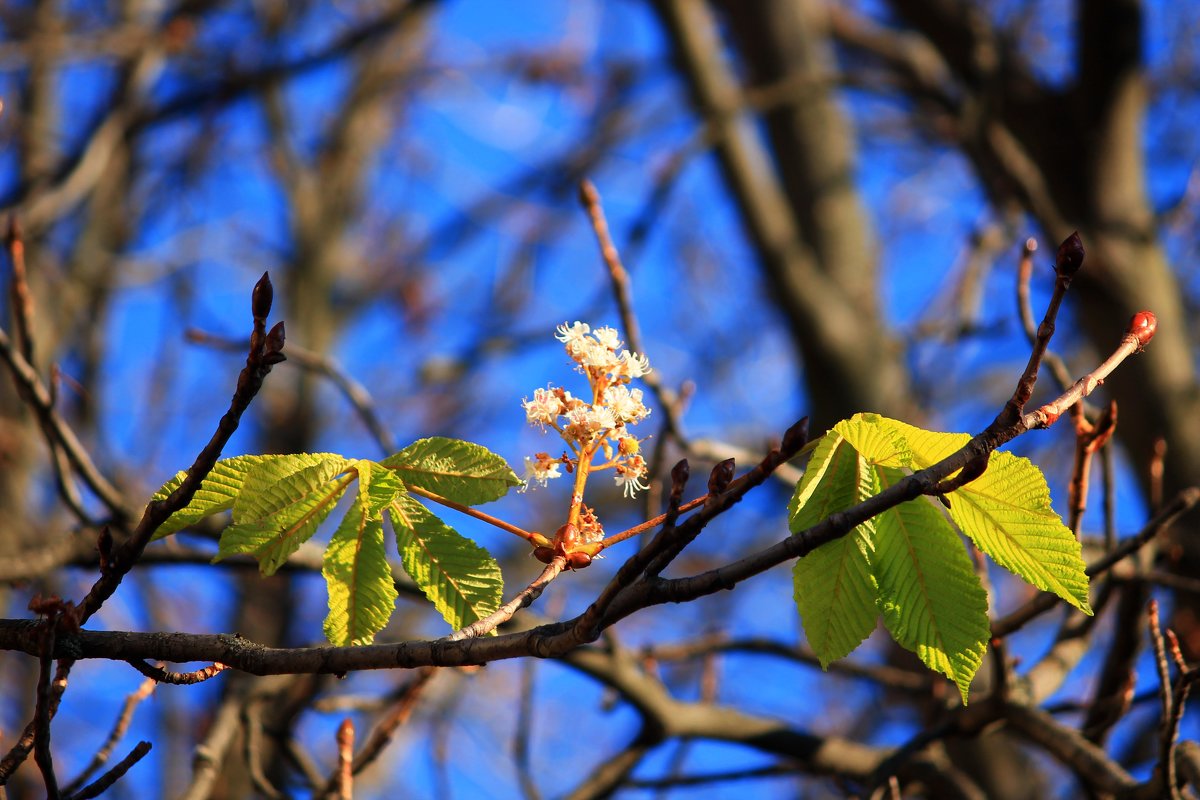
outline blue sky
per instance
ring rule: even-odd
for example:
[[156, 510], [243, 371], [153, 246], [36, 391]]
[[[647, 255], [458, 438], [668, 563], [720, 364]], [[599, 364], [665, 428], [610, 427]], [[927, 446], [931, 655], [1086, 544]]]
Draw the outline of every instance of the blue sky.
[[[425, 435], [450, 434], [485, 444], [517, 466], [525, 455], [554, 445], [524, 424], [520, 401], [548, 383], [569, 386], [575, 376], [551, 333], [563, 321], [617, 324], [593, 237], [571, 193], [548, 190], [544, 181], [522, 196], [511, 189], [525, 174], [572, 151], [588, 133], [599, 80], [614, 63], [635, 69], [631, 121], [592, 171], [619, 246], [623, 246], [666, 161], [696, 137], [697, 124], [665, 55], [663, 37], [647, 5], [633, 2], [561, 4], [529, 1], [499, 5], [449, 1], [433, 12], [428, 41], [429, 74], [405, 101], [402, 120], [373, 164], [363, 226], [395, 249], [395, 273], [418, 268], [434, 315], [426, 326], [400, 315], [390, 292], [380, 292], [347, 326], [330, 354], [373, 393], [400, 445]], [[105, 323], [110, 339], [101, 439], [107, 462], [141, 466], [128, 480], [149, 491], [189, 462], [231, 390], [239, 357], [181, 344], [178, 333], [188, 324], [231, 336], [245, 331], [250, 287], [265, 268], [282, 281], [281, 254], [289, 245], [282, 197], [261, 151], [264, 127], [260, 109], [244, 101], [221, 113], [213, 134], [222, 156], [192, 185], [149, 184], [139, 189], [157, 201], [140, 228], [118, 299]], [[629, 262], [648, 356], [669, 386], [693, 380], [697, 391], [684, 419], [689, 433], [758, 448], [805, 412], [801, 374], [783, 326], [765, 298], [755, 262], [710, 153], [689, 159], [646, 243]], [[904, 136], [864, 135], [858, 182], [880, 241], [882, 305], [898, 334], [905, 338], [944, 290], [968, 237], [990, 214], [965, 160]], [[1011, 300], [1019, 237], [1001, 254], [987, 277], [982, 322], [997, 332], [951, 348], [924, 341], [910, 351], [917, 375], [937, 379], [932, 423], [947, 430], [977, 430], [995, 414], [994, 391], [981, 398], [977, 385], [1010, 386], [1026, 356]], [[913, 721], [880, 709], [877, 690], [811, 670], [741, 655], [723, 660], [721, 700], [828, 733], [841, 733], [864, 708], [881, 715], [877, 741], [897, 743], [911, 734]], [[721, 618], [739, 633], [799, 637], [788, 572], [778, 569], [722, 597], [628, 620], [618, 632], [629, 647], [695, 633], [696, 618]], [[1195, 121], [1195, 98], [1164, 94], [1147, 124], [1153, 195], [1163, 206], [1182, 194], [1197, 155], [1179, 132]], [[229, 613], [227, 580], [206, 566], [148, 576], [179, 615], [192, 608], [196, 630], [222, 630]], [[554, 663], [537, 665], [548, 692], [588, 710], [599, 734], [582, 749], [609, 753], [633, 735], [637, 722], [627, 711], [601, 714], [602, 692]], [[708, 556], [730, 557], [741, 550], [745, 530], [782, 532], [786, 491], [770, 487], [707, 530]], [[113, 682], [98, 665], [82, 665], [56, 725], [75, 726], [91, 715], [111, 719], [123, 693], [140, 679], [131, 671]], [[309, 73], [287, 91], [301, 152], [346, 86], [347, 72], [333, 66]], [[316, 13], [302, 38], [275, 43], [252, 41], [236, 12], [212, 34], [241, 57], [302, 52], [328, 40], [346, 21], [327, 9]], [[497, 72], [498, 53], [557, 50], [576, 58], [580, 80], [566, 90]], [[341, 397], [326, 386], [319, 449], [375, 458], [378, 451]], [[453, 431], [428, 429], [439, 407], [437, 369], [466, 364], [476, 375]], [[493, 735], [511, 736], [511, 718], [500, 708], [455, 722], [456, 752], [479, 758]], [[1065, 507], [1065, 463], [1048, 455], [1068, 442], [1064, 430], [1026, 437], [1012, 448], [1045, 466], [1057, 509]], [[538, 608], [577, 611], [628, 550], [548, 591]], [[64, 99], [91, 114], [111, 78], [105, 67], [74, 69], [63, 78]], [[434, 784], [428, 742], [405, 738], [395, 744], [407, 767], [395, 779], [420, 796]], [[1174, 32], [1191, 13], [1176, 4], [1151, 4], [1150, 55], [1165, 70]], [[696, 744], [687, 755], [688, 768], [712, 770], [762, 765], [762, 756], [724, 745]], [[494, 513], [527, 523], [565, 500], [565, 486], [496, 502]], [[320, 576], [301, 580], [304, 600], [294, 627], [297, 643], [319, 638], [324, 599]], [[187, 121], [158, 128], [141, 156], [166, 162], [186, 156], [193, 131]], [[478, 704], [513, 692], [518, 665], [494, 665], [464, 690]], [[1145, 518], [1145, 508], [1122, 465], [1118, 490], [1119, 530], [1132, 533]], [[146, 629], [154, 624], [146, 609], [118, 600], [105, 609], [100, 625]], [[513, 548], [511, 538], [447, 513], [446, 520], [496, 552]], [[1045, 75], [1064, 77], [1069, 49], [1046, 27]], [[197, 714], [212, 702], [214, 687], [161, 689]], [[538, 719], [539, 762], [549, 770], [559, 718]], [[473, 354], [495, 325], [497, 334], [528, 336], [515, 350]], [[882, 110], [878, 97], [850, 94], [844, 106], [861, 124]], [[1054, 243], [1041, 243], [1034, 308], [1046, 299]], [[510, 269], [527, 244], [520, 236], [546, 225], [558, 234], [533, 248], [527, 269]], [[513, 279], [527, 301], [515, 321], [498, 306]], [[310, 742], [327, 736], [337, 716], [309, 715], [304, 724]], [[487, 794], [492, 786], [467, 773], [456, 776], [458, 795]], [[462, 209], [503, 198], [504, 212], [487, 219], [467, 218]], [[194, 279], [200, 291], [184, 304], [170, 293], [178, 275]], [[366, 268], [346, 278], [347, 292], [390, 274]], [[228, 455], [255, 449], [253, 422], [232, 441]], [[305, 324], [280, 307], [291, 341], [305, 344]], [[757, 796], [791, 796], [791, 783], [754, 783]], [[1043, 634], [1018, 637], [1031, 662], [1047, 643]], [[168, 72], [153, 93], [163, 99], [188, 78]], [[384, 677], [350, 677], [338, 692], [378, 686]], [[638, 772], [652, 777], [673, 755], [664, 748]], [[884, 645], [877, 635], [854, 658], [881, 659]], [[535, 575], [533, 564], [505, 577], [514, 588]], [[635, 520], [632, 506], [605, 508], [606, 518]], [[733, 785], [704, 793], [709, 797], [744, 795], [747, 788]], [[515, 779], [501, 757], [494, 765], [506, 787]], [[169, 379], [169, 410], [151, 390]], [[144, 732], [156, 715], [147, 707], [135, 725]], [[144, 780], [163, 756], [157, 753], [137, 773]], [[432, 615], [422, 634], [443, 634]], [[76, 595], [91, 577], [74, 575]], [[145, 436], [146, 418], [155, 420], [156, 435]], [[77, 754], [61, 754], [66, 773]], [[1140, 687], [1153, 684], [1145, 663]], [[1056, 343], [1072, 352], [1069, 334]], [[1088, 678], [1071, 688], [1086, 693]]]

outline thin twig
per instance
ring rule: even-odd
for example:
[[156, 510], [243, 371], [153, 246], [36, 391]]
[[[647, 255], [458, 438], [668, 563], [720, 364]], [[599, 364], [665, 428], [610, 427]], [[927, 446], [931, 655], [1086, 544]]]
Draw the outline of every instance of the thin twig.
[[34, 749], [34, 758], [42, 774], [48, 800], [58, 800], [60, 795], [55, 774], [50, 746], [50, 724], [53, 714], [53, 693], [51, 676], [57, 619], [48, 618], [44, 621], [43, 640], [43, 651], [41, 656], [34, 719], [35, 728]]
[[122, 710], [102, 747], [98, 750], [89, 764], [78, 776], [63, 788], [64, 794], [71, 795], [77, 792], [87, 779], [107, 762], [116, 746], [127, 731], [136, 709], [153, 691], [156, 685], [155, 680], [147, 679], [134, 691], [127, 695]]
[[512, 748], [512, 753], [520, 787], [526, 800], [541, 800], [541, 794], [537, 786], [531, 762], [534, 721], [534, 696], [536, 685], [537, 662], [530, 658], [522, 663], [520, 671], [520, 685]]
[[[1033, 255], [1037, 250], [1037, 240], [1031, 236], [1024, 242], [1018, 267], [1017, 296], [1018, 310], [1023, 329], [1030, 344], [1036, 344], [1038, 335], [1030, 298], [1030, 282], [1033, 270]], [[1058, 384], [1060, 391], [1065, 390], [1071, 383], [1070, 373], [1062, 359], [1052, 351], [1047, 350], [1043, 355], [1043, 360]]]
[[[645, 354], [636, 315], [633, 309], [632, 293], [628, 274], [621, 262], [619, 254], [611, 236], [598, 191], [591, 181], [584, 179], [579, 186], [579, 199], [588, 215], [613, 287], [613, 293], [629, 347], [634, 352]], [[675, 436], [680, 442], [684, 442], [683, 430], [677, 398], [662, 382], [656, 373], [652, 372], [642, 377], [642, 381], [649, 387], [659, 403], [665, 418], [664, 432]]]
[[382, 754], [385, 748], [393, 739], [397, 730], [407, 723], [426, 688], [438, 671], [436, 667], [428, 667], [418, 671], [414, 678], [404, 687], [392, 709], [375, 727], [368, 736], [366, 741], [353, 759], [353, 775], [359, 775]]
[[512, 618], [517, 611], [530, 605], [541, 595], [547, 585], [557, 577], [566, 566], [566, 558], [561, 555], [555, 555], [538, 577], [508, 602], [487, 616], [451, 634], [446, 640], [453, 642], [485, 635]]
[[18, 219], [14, 213], [9, 218], [7, 237], [7, 243], [12, 271], [10, 290], [13, 314], [14, 329], [21, 355], [29, 363], [33, 365], [35, 348], [33, 334], [34, 305], [28, 283], [25, 258], [25, 249]]
[[188, 672], [175, 672], [167, 670], [162, 664], [156, 665], [151, 665], [135, 658], [126, 662], [153, 682], [175, 685], [194, 685], [208, 680], [229, 669], [229, 665], [214, 663], [207, 667]]
[[[1177, 686], [1170, 680], [1170, 668], [1165, 640], [1162, 631], [1157, 600], [1150, 599], [1147, 610], [1148, 628], [1154, 656], [1156, 669], [1159, 680], [1159, 690], [1161, 705], [1161, 714], [1159, 729], [1160, 774], [1164, 783], [1165, 796], [1174, 800], [1181, 800], [1182, 796], [1178, 790], [1177, 771], [1174, 762], [1174, 749], [1183, 712], [1182, 704], [1183, 698], [1176, 695]], [[1178, 688], [1181, 694], [1186, 694], [1182, 679], [1186, 673], [1181, 673]]]
[[264, 379], [274, 365], [284, 360], [283, 349], [284, 343], [283, 322], [277, 323], [268, 334], [265, 321], [271, 310], [273, 290], [268, 276], [265, 272], [255, 287], [252, 298], [253, 331], [245, 366], [238, 377], [237, 386], [228, 409], [219, 421], [216, 431], [198, 455], [179, 486], [166, 499], [150, 501], [128, 540], [114, 552], [89, 592], [80, 604], [80, 623], [85, 622], [114, 593], [124, 577], [137, 561], [155, 532], [174, 512], [187, 506], [219, 458], [225, 445], [238, 427], [242, 416], [261, 387]]
[[352, 800], [353, 794], [353, 773], [352, 768], [354, 739], [355, 735], [353, 721], [347, 717], [339, 725], [336, 736], [337, 750], [336, 788], [338, 800]]
[[147, 755], [152, 750], [152, 743], [142, 740], [125, 757], [95, 781], [79, 790], [76, 794], [71, 795], [70, 800], [90, 800], [101, 795], [126, 774], [131, 767]]

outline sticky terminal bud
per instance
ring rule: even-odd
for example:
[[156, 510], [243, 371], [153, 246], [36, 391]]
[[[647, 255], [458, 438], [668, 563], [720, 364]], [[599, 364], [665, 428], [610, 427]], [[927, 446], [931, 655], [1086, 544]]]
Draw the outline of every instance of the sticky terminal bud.
[[690, 476], [690, 465], [686, 458], [676, 463], [671, 471], [671, 478], [672, 486], [682, 486], [686, 484]]
[[1085, 255], [1085, 251], [1078, 231], [1074, 232], [1062, 242], [1057, 252], [1055, 266], [1056, 271], [1060, 276], [1071, 277], [1081, 268]]
[[264, 320], [269, 316], [273, 301], [273, 287], [267, 271], [262, 276], [256, 284], [252, 294], [252, 314], [256, 320]]
[[786, 454], [792, 454], [797, 452], [807, 444], [809, 435], [808, 427], [809, 423], [809, 417], [805, 416], [789, 428], [784, 434], [781, 447]]
[[1127, 334], [1134, 336], [1140, 348], [1146, 346], [1155, 334], [1157, 326], [1157, 319], [1154, 313], [1149, 311], [1141, 311], [1132, 316]]
[[708, 493], [711, 495], [719, 494], [725, 490], [733, 479], [735, 468], [735, 460], [731, 458], [720, 462], [714, 466], [709, 478], [708, 485]]

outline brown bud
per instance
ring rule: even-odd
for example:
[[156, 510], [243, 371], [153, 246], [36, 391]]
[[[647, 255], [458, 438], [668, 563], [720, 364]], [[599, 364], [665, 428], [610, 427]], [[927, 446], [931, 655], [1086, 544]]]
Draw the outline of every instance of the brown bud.
[[567, 568], [573, 570], [577, 570], [585, 568], [591, 565], [593, 558], [588, 553], [580, 551], [575, 551], [567, 554], [566, 558], [567, 564]]
[[672, 468], [671, 475], [671, 480], [672, 486], [682, 486], [686, 484], [690, 476], [690, 465], [686, 458], [681, 460]]
[[544, 546], [538, 546], [533, 549], [533, 556], [543, 563], [549, 564], [554, 559], [554, 552], [553, 548]]
[[580, 539], [579, 529], [573, 523], [564, 523], [556, 532], [553, 540], [556, 546], [568, 552]]
[[715, 495], [724, 491], [732, 481], [736, 466], [733, 457], [720, 462], [714, 466], [709, 478], [708, 485], [708, 494]]
[[781, 446], [784, 453], [789, 454], [797, 452], [807, 444], [809, 433], [808, 429], [809, 417], [805, 416], [795, 423], [785, 432]]
[[1140, 311], [1132, 317], [1127, 333], [1135, 337], [1140, 347], [1145, 347], [1155, 334], [1157, 326], [1156, 316], [1151, 311]]
[[255, 320], [264, 320], [269, 316], [273, 301], [273, 287], [267, 271], [262, 276], [254, 287], [252, 295], [252, 312]]
[[1064, 240], [1057, 251], [1055, 268], [1059, 275], [1067, 277], [1073, 276], [1081, 267], [1085, 256], [1085, 251], [1080, 237], [1077, 230]]
[[279, 321], [271, 328], [266, 337], [263, 348], [263, 361], [270, 365], [277, 364], [287, 359], [282, 352], [286, 340], [285, 325], [283, 321]]

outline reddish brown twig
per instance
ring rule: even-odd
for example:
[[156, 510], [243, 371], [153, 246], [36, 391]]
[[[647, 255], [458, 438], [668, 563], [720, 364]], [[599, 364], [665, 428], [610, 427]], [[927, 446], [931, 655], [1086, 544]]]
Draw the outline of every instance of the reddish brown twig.
[[350, 718], [345, 718], [339, 726], [336, 734], [338, 761], [336, 784], [337, 797], [341, 800], [352, 800], [353, 794], [353, 772], [352, 767], [354, 739], [355, 735], [353, 723]]
[[154, 682], [175, 685], [194, 685], [208, 680], [229, 669], [227, 665], [220, 663], [214, 663], [209, 666], [189, 672], [175, 672], [166, 670], [162, 664], [156, 665], [151, 665], [139, 660], [134, 659], [126, 662]]
[[1060, 245], [1056, 268], [1056, 281], [1042, 321], [1037, 329], [1033, 338], [1031, 353], [1025, 369], [1018, 381], [1013, 395], [998, 418], [1006, 425], [1014, 423], [1020, 418], [1036, 384], [1039, 368], [1045, 358], [1049, 342], [1055, 331], [1056, 318], [1063, 299], [1074, 275], [1083, 259], [1083, 249], [1078, 234], [1074, 233]]
[[[584, 179], [579, 186], [579, 199], [587, 213], [612, 285], [614, 298], [629, 347], [633, 352], [644, 353], [638, 321], [633, 308], [632, 292], [628, 273], [624, 267], [612, 238], [597, 189], [591, 181]], [[679, 398], [664, 386], [656, 372], [650, 372], [641, 379], [655, 396], [664, 414], [664, 434], [668, 433], [683, 441], [683, 430], [680, 414]]]
[[[1112, 354], [1094, 370], [1081, 378], [1059, 397], [1021, 418], [1022, 426], [1026, 430], [1045, 428], [1055, 423], [1064, 411], [1090, 394], [1129, 356], [1139, 351], [1147, 345], [1153, 336], [1157, 321], [1151, 312], [1143, 311], [1133, 317], [1125, 334]], [[1013, 398], [1029, 396], [1020, 388]]]
[[[1017, 291], [1017, 306], [1023, 329], [1030, 344], [1035, 345], [1039, 336], [1033, 314], [1030, 296], [1030, 283], [1033, 271], [1033, 255], [1037, 250], [1037, 240], [1031, 237], [1024, 242], [1018, 266]], [[1058, 384], [1060, 391], [1066, 389], [1071, 383], [1070, 373], [1062, 359], [1055, 353], [1047, 349], [1043, 354], [1043, 361]]]
[[1087, 507], [1087, 496], [1090, 482], [1091, 468], [1095, 454], [1108, 443], [1115, 431], [1117, 420], [1117, 404], [1112, 400], [1095, 424], [1088, 421], [1084, 413], [1081, 402], [1074, 404], [1070, 410], [1073, 419], [1075, 432], [1075, 450], [1072, 474], [1068, 489], [1068, 527], [1078, 536], [1082, 517]]
[[[399, 728], [406, 724], [427, 686], [437, 672], [437, 668], [429, 667], [418, 671], [413, 679], [402, 688], [390, 710], [371, 731], [357, 754], [353, 755], [349, 765], [350, 774], [359, 775], [380, 756]], [[323, 789], [315, 795], [318, 797], [326, 797], [339, 790], [339, 780], [344, 766], [340, 757], [338, 768], [325, 783]]]
[[[1160, 620], [1157, 600], [1151, 598], [1147, 610], [1148, 626], [1159, 682], [1159, 690], [1161, 707], [1159, 753], [1159, 776], [1163, 783], [1163, 795], [1174, 800], [1181, 800], [1182, 796], [1178, 788], [1177, 773], [1174, 761], [1174, 752], [1183, 711], [1182, 703], [1186, 698], [1188, 686], [1181, 681], [1177, 686], [1171, 681], [1168, 655]], [[1182, 672], [1180, 679], [1187, 673]]]
[[240, 373], [232, 400], [211, 438], [198, 455], [179, 486], [166, 499], [150, 501], [128, 540], [113, 552], [107, 566], [80, 604], [81, 624], [94, 614], [113, 593], [136, 562], [155, 532], [174, 512], [187, 506], [219, 458], [226, 443], [238, 427], [242, 416], [261, 387], [264, 379], [274, 365], [283, 361], [284, 333], [283, 323], [279, 322], [268, 332], [266, 328], [266, 320], [272, 306], [273, 290], [268, 274], [264, 274], [254, 288], [251, 305], [253, 325], [246, 365]]
[[30, 364], [34, 364], [34, 353], [33, 324], [34, 308], [31, 293], [29, 289], [26, 269], [24, 244], [18, 220], [15, 215], [10, 215], [6, 240], [12, 268], [12, 277], [10, 288], [13, 313], [14, 330], [21, 355]]

